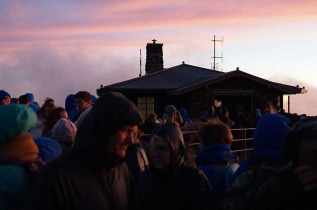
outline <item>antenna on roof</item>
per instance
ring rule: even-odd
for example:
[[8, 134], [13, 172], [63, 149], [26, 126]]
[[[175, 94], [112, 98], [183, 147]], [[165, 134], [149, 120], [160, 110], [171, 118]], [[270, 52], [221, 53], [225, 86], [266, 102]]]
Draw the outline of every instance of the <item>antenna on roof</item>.
[[142, 62], [141, 51], [141, 47], [140, 49], [140, 70], [139, 77], [143, 76], [142, 75]]
[[223, 36], [221, 40], [216, 40], [216, 36], [214, 34], [214, 39], [210, 41], [214, 42], [214, 53], [212, 58], [214, 59], [213, 66], [212, 65], [212, 70], [216, 70], [216, 63], [215, 59], [217, 58], [221, 58], [223, 63], [223, 53], [221, 57], [216, 57], [216, 42], [220, 41], [222, 44], [223, 47]]

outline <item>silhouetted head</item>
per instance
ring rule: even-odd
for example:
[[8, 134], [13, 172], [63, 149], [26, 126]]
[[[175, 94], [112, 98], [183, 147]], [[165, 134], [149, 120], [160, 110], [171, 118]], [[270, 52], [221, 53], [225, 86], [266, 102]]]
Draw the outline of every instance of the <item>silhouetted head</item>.
[[91, 162], [96, 166], [104, 165], [113, 166], [123, 160], [127, 148], [134, 138], [138, 131], [138, 127], [142, 124], [143, 120], [135, 104], [123, 96], [121, 93], [111, 92], [103, 95], [97, 100], [82, 124], [79, 126], [75, 142], [74, 149], [87, 155]]

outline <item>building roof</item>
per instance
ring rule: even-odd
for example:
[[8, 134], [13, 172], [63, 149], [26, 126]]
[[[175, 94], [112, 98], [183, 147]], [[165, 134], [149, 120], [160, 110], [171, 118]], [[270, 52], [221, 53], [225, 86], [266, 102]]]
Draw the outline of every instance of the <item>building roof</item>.
[[185, 64], [180, 65], [147, 74], [143, 76], [121, 82], [106, 86], [102, 87], [96, 91], [98, 95], [105, 91], [143, 91], [141, 92], [150, 91], [154, 91], [165, 92], [170, 95], [177, 95], [186, 93], [202, 87], [220, 82], [229, 79], [233, 77], [243, 77], [268, 86], [278, 89], [282, 91], [286, 94], [292, 94], [303, 93], [303, 88], [272, 82], [241, 71], [237, 70], [225, 73], [195, 66]]

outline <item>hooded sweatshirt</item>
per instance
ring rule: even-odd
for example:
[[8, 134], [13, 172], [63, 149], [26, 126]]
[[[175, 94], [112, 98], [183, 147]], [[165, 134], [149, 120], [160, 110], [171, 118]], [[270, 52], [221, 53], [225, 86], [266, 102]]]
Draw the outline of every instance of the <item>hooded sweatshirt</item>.
[[267, 113], [261, 119], [258, 123], [255, 131], [253, 135], [254, 157], [251, 161], [250, 157], [241, 163], [240, 167], [234, 175], [233, 179], [235, 180], [240, 174], [250, 169], [251, 168], [260, 167], [261, 164], [271, 165], [278, 168], [283, 164], [282, 157], [282, 148], [285, 140], [290, 130], [290, 119], [282, 115], [277, 114], [273, 114]]
[[25, 94], [29, 97], [30, 101], [29, 107], [31, 107], [36, 114], [37, 112], [40, 108], [38, 105], [34, 104], [34, 95], [31, 93], [27, 93]]
[[76, 108], [76, 101], [75, 96], [74, 94], [70, 94], [66, 97], [65, 104], [65, 109], [67, 113], [70, 120], [74, 120], [72, 119], [79, 114], [79, 112]]
[[190, 166], [184, 165], [184, 160], [185, 146], [182, 134], [178, 125], [173, 123], [171, 124], [166, 124], [160, 127], [154, 132], [153, 136], [158, 136], [163, 138], [171, 149], [172, 159], [172, 164], [166, 168], [160, 169], [156, 169], [154, 165], [150, 165], [150, 168], [141, 173], [139, 180], [137, 192], [137, 202], [139, 209], [171, 209], [175, 210], [180, 209], [208, 209], [212, 207], [213, 201], [212, 191], [209, 182], [202, 172]]
[[[211, 144], [202, 149], [198, 154], [196, 158], [196, 164], [204, 173], [207, 177], [212, 186], [215, 193], [219, 196], [223, 195], [230, 184], [232, 177], [233, 173], [236, 171], [239, 166], [236, 162], [236, 159], [232, 153], [229, 145], [224, 143], [214, 143], [216, 144]], [[226, 168], [229, 166], [230, 164], [230, 168]]]

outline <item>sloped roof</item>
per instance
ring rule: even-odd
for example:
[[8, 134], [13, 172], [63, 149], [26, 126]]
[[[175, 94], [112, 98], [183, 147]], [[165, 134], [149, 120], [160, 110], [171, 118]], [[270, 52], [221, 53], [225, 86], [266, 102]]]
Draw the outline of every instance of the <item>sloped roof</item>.
[[243, 77], [268, 86], [278, 89], [282, 91], [286, 94], [291, 94], [304, 93], [302, 88], [297, 87], [273, 82], [255, 76], [244, 72], [239, 70], [232, 71], [226, 73], [190, 65], [186, 64], [183, 64], [166, 69], [149, 73], [143, 76], [128, 80], [103, 87], [97, 90], [98, 96], [99, 93], [107, 90], [114, 91], [162, 91], [166, 92], [170, 95], [176, 95], [183, 94], [202, 87], [220, 82], [229, 79], [233, 77]]
[[204, 86], [213, 84], [235, 77], [243, 77], [254, 81], [280, 90], [286, 93], [287, 94], [291, 94], [304, 93], [301, 88], [293, 86], [283, 84], [269, 81], [264, 79], [247, 73], [239, 70], [235, 70], [213, 78], [203, 81], [199, 82], [173, 90], [168, 93], [171, 95], [176, 95], [186, 93]]
[[162, 89], [162, 90], [179, 88], [187, 86], [193, 83], [201, 82], [224, 74], [223, 72], [215, 71], [195, 66], [184, 64], [176, 66], [173, 67], [145, 75], [140, 77], [106, 86], [103, 88], [116, 89], [139, 89], [137, 90], [146, 89]]

